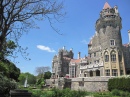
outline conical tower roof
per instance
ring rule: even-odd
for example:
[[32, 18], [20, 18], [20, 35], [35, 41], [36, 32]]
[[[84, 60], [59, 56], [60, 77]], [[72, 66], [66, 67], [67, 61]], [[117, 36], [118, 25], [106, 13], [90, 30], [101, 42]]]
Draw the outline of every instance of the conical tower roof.
[[103, 9], [111, 8], [111, 7], [108, 3], [107, 1], [104, 5]]

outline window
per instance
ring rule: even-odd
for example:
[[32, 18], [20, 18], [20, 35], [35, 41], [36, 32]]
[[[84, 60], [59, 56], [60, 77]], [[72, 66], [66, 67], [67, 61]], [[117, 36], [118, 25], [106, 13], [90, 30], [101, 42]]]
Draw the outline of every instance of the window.
[[110, 70], [105, 70], [106, 76], [110, 76]]
[[91, 59], [91, 55], [90, 53], [90, 57]]
[[120, 75], [123, 75], [123, 70], [120, 70]]
[[105, 55], [105, 62], [108, 62], [109, 60], [109, 55]]
[[96, 64], [96, 61], [93, 62]]
[[118, 75], [117, 70], [118, 69], [112, 69], [112, 76], [117, 76]]
[[61, 71], [61, 67], [58, 67], [58, 71]]
[[70, 76], [70, 77], [74, 78], [75, 76], [75, 66], [70, 66], [69, 70]]
[[119, 62], [123, 61], [122, 60], [122, 57], [119, 53]]
[[94, 53], [94, 57], [96, 57], [96, 53]]
[[111, 61], [114, 62], [116, 61], [116, 54], [111, 54]]
[[110, 40], [110, 45], [113, 46], [115, 45], [115, 40]]

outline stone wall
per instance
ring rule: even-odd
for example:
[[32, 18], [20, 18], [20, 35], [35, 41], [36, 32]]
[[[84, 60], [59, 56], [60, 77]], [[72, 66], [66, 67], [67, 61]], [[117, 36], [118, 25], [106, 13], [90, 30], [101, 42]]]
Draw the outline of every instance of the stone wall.
[[[50, 86], [54, 86], [60, 89], [67, 88], [71, 88], [71, 90], [82, 90], [90, 92], [106, 91], [108, 90], [107, 87], [108, 89], [107, 83], [108, 85], [108, 80], [111, 78], [115, 78], [113, 77], [80, 77], [82, 78], [78, 77], [80, 78], [73, 78], [69, 79], [65, 78], [53, 79], [47, 79], [46, 82], [48, 85], [50, 82]], [[52, 84], [53, 83], [55, 84]]]
[[108, 89], [107, 83], [108, 85], [108, 80], [112, 77], [90, 77], [86, 78], [75, 78], [71, 79], [71, 89], [74, 90], [82, 90], [91, 92], [98, 91], [107, 91], [108, 90], [107, 87]]

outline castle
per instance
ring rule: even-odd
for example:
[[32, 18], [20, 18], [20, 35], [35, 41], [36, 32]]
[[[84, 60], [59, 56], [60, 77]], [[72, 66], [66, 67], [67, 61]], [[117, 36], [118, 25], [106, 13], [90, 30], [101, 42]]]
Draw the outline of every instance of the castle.
[[[54, 79], [61, 77], [71, 78], [84, 77], [103, 76], [118, 76], [125, 75], [130, 73], [130, 44], [122, 44], [121, 30], [122, 28], [122, 20], [118, 11], [118, 7], [116, 6], [112, 8], [107, 2], [106, 2], [101, 12], [100, 11], [100, 16], [98, 20], [96, 21], [95, 26], [96, 31], [95, 34], [88, 45], [88, 56], [86, 56], [83, 58], [80, 57], [80, 51], [78, 54], [78, 59], [73, 59], [74, 54], [72, 49], [69, 50], [69, 51], [64, 48], [66, 47], [64, 47], [61, 49], [59, 49], [58, 54], [54, 56], [52, 63], [52, 78], [56, 78]], [[130, 37], [130, 31], [128, 31], [129, 35]]]

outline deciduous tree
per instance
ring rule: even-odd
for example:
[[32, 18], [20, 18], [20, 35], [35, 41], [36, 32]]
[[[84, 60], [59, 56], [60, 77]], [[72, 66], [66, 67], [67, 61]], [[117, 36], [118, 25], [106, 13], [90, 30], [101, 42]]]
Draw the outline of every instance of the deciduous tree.
[[18, 39], [24, 34], [22, 33], [28, 32], [30, 28], [36, 28], [35, 21], [36, 20], [40, 20], [40, 21], [46, 18], [49, 20], [50, 24], [51, 27], [55, 30], [56, 30], [52, 25], [52, 21], [50, 20], [54, 19], [58, 21], [59, 20], [61, 19], [59, 18], [64, 16], [63, 10], [62, 12], [63, 7], [63, 3], [62, 2], [58, 2], [58, 0], [0, 0], [0, 52], [3, 52], [3, 50], [7, 43], [7, 41], [12, 40], [16, 44], [19, 49], [18, 51], [22, 52], [21, 46], [18, 43]]
[[45, 67], [43, 66], [39, 67], [36, 67], [36, 72], [38, 75], [39, 76], [42, 78], [44, 77], [44, 73], [50, 70], [50, 67], [46, 66]]

